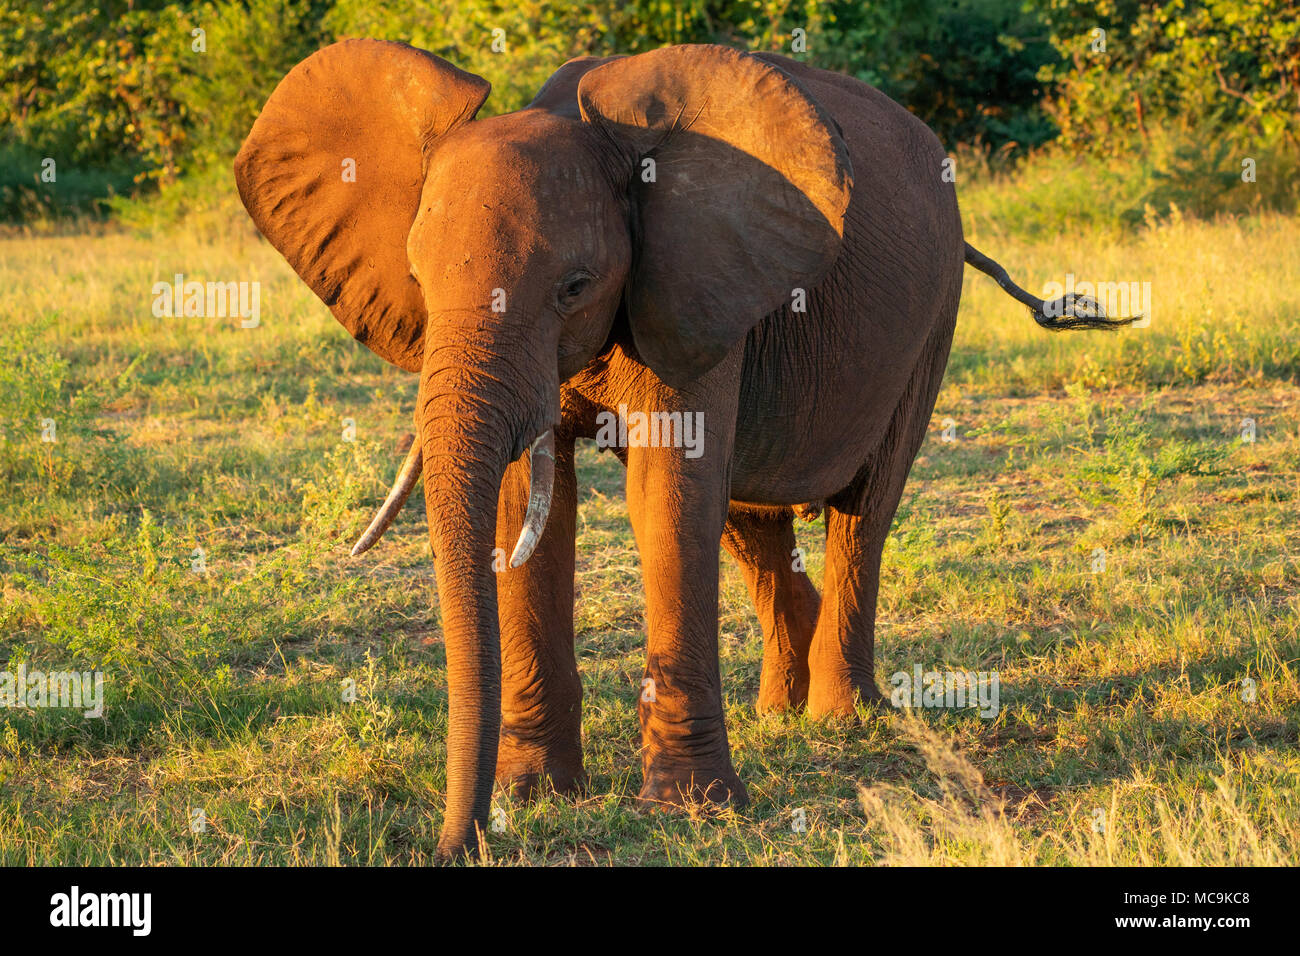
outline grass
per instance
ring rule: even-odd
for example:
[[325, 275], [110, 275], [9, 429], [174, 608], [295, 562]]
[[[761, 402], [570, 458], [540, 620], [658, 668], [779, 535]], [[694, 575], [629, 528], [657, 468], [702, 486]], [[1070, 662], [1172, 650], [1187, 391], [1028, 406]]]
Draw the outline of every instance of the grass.
[[[970, 270], [949, 374], [886, 551], [878, 641], [878, 680], [913, 667], [999, 671], [1002, 709], [992, 721], [966, 711], [920, 710], [828, 723], [754, 713], [762, 640], [738, 570], [723, 556], [720, 646], [733, 755], [753, 804], [718, 817], [641, 814], [633, 802], [640, 780], [635, 707], [644, 656], [642, 591], [617, 461], [581, 448], [577, 624], [590, 795], [500, 807], [507, 826], [488, 843], [495, 862], [578, 864], [1294, 864], [1300, 844], [1300, 505], [1300, 220], [1271, 213], [1207, 222], [1175, 217], [1134, 230], [1092, 230], [1031, 239], [977, 212], [967, 219], [972, 240], [1031, 289], [1070, 270], [1099, 279], [1151, 282], [1153, 326], [1113, 335], [1045, 334], [987, 279]], [[444, 797], [445, 671], [434, 584], [419, 494], [374, 553], [354, 562], [346, 551], [387, 488], [414, 402], [414, 381], [357, 347], [239, 214], [207, 210], [186, 228], [0, 240], [0, 428], [0, 668], [104, 669], [107, 713], [96, 721], [65, 710], [0, 710], [0, 864], [426, 864], [433, 854]], [[191, 278], [262, 281], [262, 326], [248, 331], [232, 320], [156, 319], [150, 311], [152, 283], [180, 272]], [[814, 581], [822, 574], [821, 525], [798, 528]], [[989, 208], [996, 185], [973, 191], [970, 209]], [[55, 420], [57, 442], [40, 442], [43, 418]], [[1241, 440], [1243, 419], [1255, 420], [1256, 441]], [[193, 810], [204, 811], [206, 830], [191, 832]]]

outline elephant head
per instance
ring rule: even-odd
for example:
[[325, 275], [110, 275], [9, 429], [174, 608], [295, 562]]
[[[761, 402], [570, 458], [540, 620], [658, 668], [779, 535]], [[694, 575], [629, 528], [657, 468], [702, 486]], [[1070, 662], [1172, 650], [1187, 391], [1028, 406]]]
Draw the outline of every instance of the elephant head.
[[234, 163], [239, 194], [257, 226], [354, 337], [389, 362], [420, 375], [416, 415], [419, 437], [395, 495], [423, 469], [448, 665], [449, 705], [447, 813], [438, 849], [447, 856], [473, 849], [489, 811], [500, 719], [500, 651], [493, 555], [499, 485], [505, 468], [533, 447], [529, 516], [512, 564], [525, 560], [541, 531], [548, 505], [548, 444], [560, 415], [559, 386], [603, 351], [617, 323], [625, 323], [638, 358], [671, 388], [690, 382], [719, 362], [759, 320], [827, 273], [840, 248], [852, 177], [846, 148], [834, 124], [794, 78], [758, 57], [715, 46], [671, 47], [628, 58], [572, 60], [519, 112], [476, 121], [490, 84], [422, 51], [396, 43], [353, 39], [322, 49], [289, 72], [268, 100]]

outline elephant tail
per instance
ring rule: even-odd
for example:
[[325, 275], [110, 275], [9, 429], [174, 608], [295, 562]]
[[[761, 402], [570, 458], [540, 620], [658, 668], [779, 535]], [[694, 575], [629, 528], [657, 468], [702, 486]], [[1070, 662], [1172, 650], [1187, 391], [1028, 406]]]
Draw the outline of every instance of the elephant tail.
[[1041, 327], [1054, 331], [1066, 329], [1092, 329], [1113, 330], [1132, 324], [1142, 318], [1140, 314], [1136, 316], [1109, 318], [1094, 297], [1070, 293], [1060, 298], [1048, 301], [1035, 297], [1014, 283], [1001, 265], [965, 243], [965, 262], [993, 278], [1006, 293], [1029, 308], [1034, 319]]

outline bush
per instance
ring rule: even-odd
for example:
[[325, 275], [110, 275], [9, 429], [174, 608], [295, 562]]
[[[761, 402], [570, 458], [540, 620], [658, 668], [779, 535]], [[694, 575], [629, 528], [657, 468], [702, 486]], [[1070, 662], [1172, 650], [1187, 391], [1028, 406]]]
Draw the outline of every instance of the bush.
[[[1183, 134], [1173, 130], [1152, 130], [1146, 149], [1126, 156], [1089, 156], [1057, 144], [1036, 153], [1010, 170], [969, 149], [958, 151], [957, 163], [959, 196], [965, 217], [977, 228], [1038, 239], [1081, 230], [1117, 233], [1141, 228], [1183, 213], [1201, 218], [1273, 210], [1300, 213], [1300, 158], [1282, 135], [1246, 146], [1230, 133]], [[1255, 182], [1243, 181], [1242, 157], [1255, 161]]]
[[43, 181], [42, 173], [51, 157], [23, 146], [0, 146], [0, 220], [25, 222], [74, 218], [98, 218], [107, 212], [113, 196], [131, 191], [134, 179], [132, 169], [121, 162], [101, 167], [76, 168], [55, 162], [53, 168], [54, 182]]
[[1218, 138], [1228, 133], [1260, 143], [1272, 143], [1284, 136], [1300, 148], [1295, 122], [1295, 99], [1300, 90], [1300, 1], [1288, 0], [1038, 0], [1062, 60], [1044, 66], [1041, 75], [1056, 88], [1048, 109], [1060, 128], [1061, 144], [1080, 151], [1118, 156], [1148, 147], [1156, 130], [1168, 129], [1179, 135]]
[[[507, 112], [525, 105], [555, 68], [572, 56], [643, 52], [673, 42], [715, 42], [775, 51], [870, 82], [914, 111], [963, 157], [963, 168], [1000, 169], [1059, 136], [1058, 148], [1031, 164], [1060, 174], [1053, 196], [1038, 196], [1029, 223], [1093, 197], [1087, 216], [1129, 227], [1174, 207], [1203, 213], [1294, 205], [1297, 140], [1292, 99], [1300, 83], [1300, 0], [880, 0], [611, 0], [555, 5], [539, 0], [138, 0], [117, 17], [86, 0], [0, 0], [0, 54], [9, 66], [0, 85], [0, 217], [22, 220], [105, 211], [104, 198], [164, 183], [171, 198], [151, 212], [119, 198], [110, 207], [140, 222], [169, 207], [182, 214], [228, 175], [229, 162], [275, 84], [295, 63], [335, 38], [365, 36], [413, 43], [489, 79], [495, 85], [484, 114]], [[57, 189], [39, 181], [40, 162], [48, 156], [59, 164]], [[1067, 157], [1084, 153], [1103, 158], [1103, 165], [1075, 171]], [[1240, 188], [1242, 159], [1255, 160], [1258, 181]]]
[[[229, 161], [276, 82], [298, 61], [336, 38], [363, 36], [413, 43], [491, 80], [495, 87], [484, 113], [506, 112], [524, 106], [558, 65], [573, 56], [641, 52], [675, 42], [720, 42], [744, 48], [776, 50], [871, 81], [918, 112], [951, 144], [973, 138], [995, 148], [1007, 143], [1032, 147], [1053, 131], [1039, 105], [1038, 69], [1055, 55], [1045, 41], [1032, 39], [1040, 26], [1012, 0], [892, 0], [871, 6], [848, 0], [635, 0], [553, 5], [542, 0], [239, 0], [139, 0], [117, 16], [87, 0], [0, 0], [0, 54], [8, 66], [0, 87], [0, 147], [24, 157], [4, 183], [2, 214], [12, 219], [99, 208], [94, 200], [132, 187], [162, 184]], [[29, 189], [30, 155], [56, 158], [64, 188], [45, 192]], [[807, 52], [790, 49], [795, 29], [806, 31]]]
[[168, 180], [221, 156], [227, 158], [234, 153], [262, 102], [284, 72], [323, 42], [315, 23], [324, 5], [306, 0], [248, 0], [242, 3], [197, 3], [142, 0], [117, 17], [84, 0], [7, 0], [0, 8], [0, 55], [8, 65], [0, 89], [0, 148], [17, 149], [55, 158], [62, 170], [110, 170], [114, 182]]

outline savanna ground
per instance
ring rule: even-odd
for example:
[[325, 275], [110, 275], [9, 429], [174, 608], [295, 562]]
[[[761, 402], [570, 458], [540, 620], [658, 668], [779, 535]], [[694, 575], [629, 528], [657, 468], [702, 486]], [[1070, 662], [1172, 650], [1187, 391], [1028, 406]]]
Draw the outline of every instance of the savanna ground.
[[[1024, 189], [1007, 182], [963, 191], [968, 234], [1027, 287], [1074, 272], [1081, 278], [1151, 282], [1152, 327], [1113, 334], [1046, 334], [988, 279], [970, 269], [947, 379], [887, 547], [878, 626], [878, 682], [914, 667], [999, 672], [1002, 710], [989, 721], [969, 710], [894, 712], [835, 723], [755, 714], [762, 637], [738, 571], [723, 554], [720, 642], [731, 744], [752, 806], [713, 818], [640, 813], [636, 708], [644, 655], [643, 597], [617, 460], [581, 449], [577, 626], [590, 795], [520, 806], [497, 798], [507, 826], [488, 840], [495, 862], [565, 864], [1294, 863], [1300, 841], [1300, 385], [1300, 220], [1269, 213], [1204, 222], [1174, 217], [1129, 228], [1030, 228]], [[0, 239], [0, 479], [0, 668], [104, 669], [107, 704], [103, 720], [57, 710], [0, 711], [0, 864], [421, 864], [431, 861], [444, 802], [446, 689], [437, 600], [419, 493], [374, 552], [354, 561], [347, 550], [386, 491], [410, 425], [416, 383], [355, 344], [228, 201], [169, 226]], [[173, 277], [261, 281], [261, 327], [245, 330], [233, 319], [155, 319], [150, 287]], [[798, 527], [813, 579], [822, 577], [821, 522]], [[56, 420], [57, 442], [40, 442], [40, 419]], [[206, 831], [191, 833], [192, 810], [206, 813]], [[1256, 441], [1242, 441], [1243, 419], [1256, 421]], [[356, 703], [341, 699], [344, 680], [356, 681]]]

